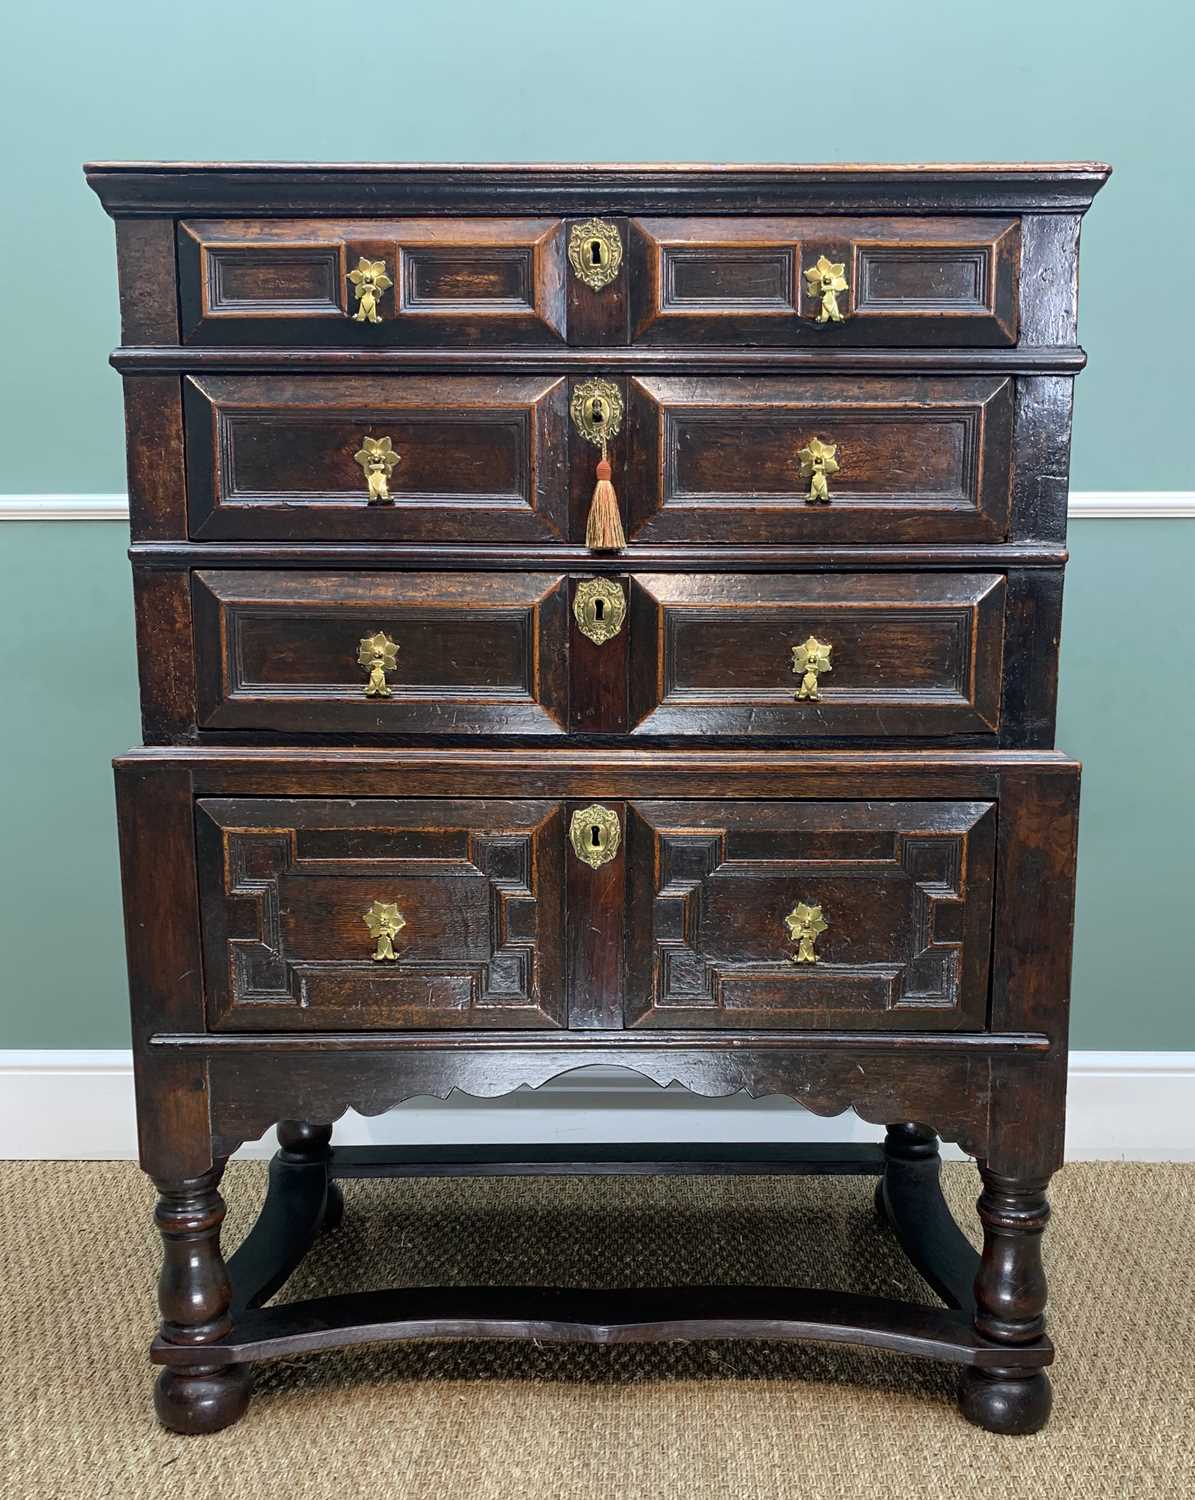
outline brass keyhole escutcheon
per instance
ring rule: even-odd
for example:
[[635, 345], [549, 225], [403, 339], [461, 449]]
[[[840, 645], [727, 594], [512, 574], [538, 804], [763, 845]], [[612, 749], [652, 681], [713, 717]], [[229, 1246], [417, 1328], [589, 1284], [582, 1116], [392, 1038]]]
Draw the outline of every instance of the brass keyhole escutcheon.
[[570, 416], [577, 431], [590, 442], [602, 449], [620, 432], [624, 411], [622, 396], [618, 386], [611, 381], [596, 377], [576, 385], [570, 401]]
[[595, 218], [572, 226], [569, 237], [568, 250], [569, 260], [575, 275], [592, 290], [599, 291], [613, 281], [618, 274], [623, 256], [622, 242], [616, 226]]
[[576, 856], [594, 869], [616, 858], [621, 842], [621, 831], [618, 814], [598, 804], [574, 811], [570, 822], [569, 835]]
[[578, 586], [574, 597], [573, 612], [579, 629], [589, 640], [600, 645], [617, 635], [621, 629], [626, 615], [626, 598], [622, 587], [614, 581], [602, 577], [582, 581]]

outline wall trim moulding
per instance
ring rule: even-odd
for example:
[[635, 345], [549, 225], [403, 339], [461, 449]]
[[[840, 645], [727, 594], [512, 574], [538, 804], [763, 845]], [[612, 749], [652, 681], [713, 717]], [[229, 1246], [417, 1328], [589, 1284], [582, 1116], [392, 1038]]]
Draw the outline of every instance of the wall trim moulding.
[[[848, 1114], [834, 1119], [817, 1118], [781, 1098], [706, 1100], [675, 1086], [663, 1089], [625, 1070], [589, 1068], [495, 1100], [480, 1100], [455, 1092], [446, 1100], [412, 1100], [388, 1114], [368, 1119], [349, 1113], [335, 1128], [339, 1144], [569, 1143], [599, 1137], [608, 1141], [867, 1141], [880, 1139], [883, 1131]], [[17, 1159], [124, 1159], [136, 1156], [131, 1053], [127, 1051], [0, 1051], [0, 1156]], [[1195, 1052], [1091, 1051], [1070, 1054], [1067, 1159], [1195, 1160]], [[273, 1152], [272, 1133], [238, 1154], [260, 1158]]]
[[[1069, 498], [1068, 514], [1071, 519], [1170, 519], [1195, 518], [1195, 491], [1072, 491]], [[29, 495], [0, 495], [0, 521], [128, 521], [128, 500], [125, 494], [33, 494]]]

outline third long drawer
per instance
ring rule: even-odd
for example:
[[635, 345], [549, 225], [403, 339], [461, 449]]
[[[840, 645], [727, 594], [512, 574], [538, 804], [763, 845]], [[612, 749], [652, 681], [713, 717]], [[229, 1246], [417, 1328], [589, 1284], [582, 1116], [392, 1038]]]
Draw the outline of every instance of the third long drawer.
[[287, 734], [558, 737], [571, 733], [786, 739], [996, 736], [1001, 731], [1007, 629], [1025, 614], [1009, 607], [1009, 581], [1003, 573], [629, 574], [591, 578], [552, 573], [352, 572], [229, 569], [196, 571], [191, 578], [196, 683], [195, 724], [199, 730], [265, 731]]

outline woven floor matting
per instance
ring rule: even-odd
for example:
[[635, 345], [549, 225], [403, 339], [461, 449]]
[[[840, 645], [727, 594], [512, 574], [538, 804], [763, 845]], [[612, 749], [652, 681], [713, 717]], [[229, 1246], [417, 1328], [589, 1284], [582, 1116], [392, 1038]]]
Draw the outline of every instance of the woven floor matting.
[[[714, 1343], [606, 1348], [497, 1342], [379, 1346], [259, 1366], [250, 1412], [238, 1426], [210, 1438], [186, 1439], [162, 1431], [152, 1419], [146, 1347], [152, 1330], [157, 1254], [150, 1185], [129, 1163], [0, 1163], [0, 1491], [6, 1500], [136, 1500], [167, 1495], [182, 1500], [433, 1500], [788, 1500], [964, 1500], [1031, 1495], [1037, 1500], [1175, 1500], [1195, 1494], [1195, 1166], [1092, 1164], [1070, 1166], [1055, 1179], [1045, 1261], [1052, 1280], [1051, 1330], [1059, 1346], [1052, 1425], [1032, 1439], [997, 1438], [968, 1426], [954, 1408], [955, 1371], [918, 1360], [815, 1345]], [[695, 1281], [812, 1284], [922, 1298], [926, 1293], [871, 1215], [871, 1179], [605, 1179], [349, 1182], [344, 1227], [320, 1242], [282, 1297], [391, 1284], [491, 1282], [598, 1285]], [[261, 1201], [265, 1166], [248, 1162], [228, 1169], [225, 1250], [237, 1244]], [[972, 1237], [977, 1174], [957, 1164], [945, 1169], [947, 1196]]]

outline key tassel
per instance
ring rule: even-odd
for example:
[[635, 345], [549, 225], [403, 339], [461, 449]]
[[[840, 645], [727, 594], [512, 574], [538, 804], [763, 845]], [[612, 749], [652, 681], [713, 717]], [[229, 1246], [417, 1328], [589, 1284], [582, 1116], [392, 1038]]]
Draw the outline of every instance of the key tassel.
[[602, 457], [596, 468], [597, 480], [587, 520], [586, 547], [593, 551], [619, 551], [626, 547], [617, 494], [612, 483], [612, 471], [603, 442]]

